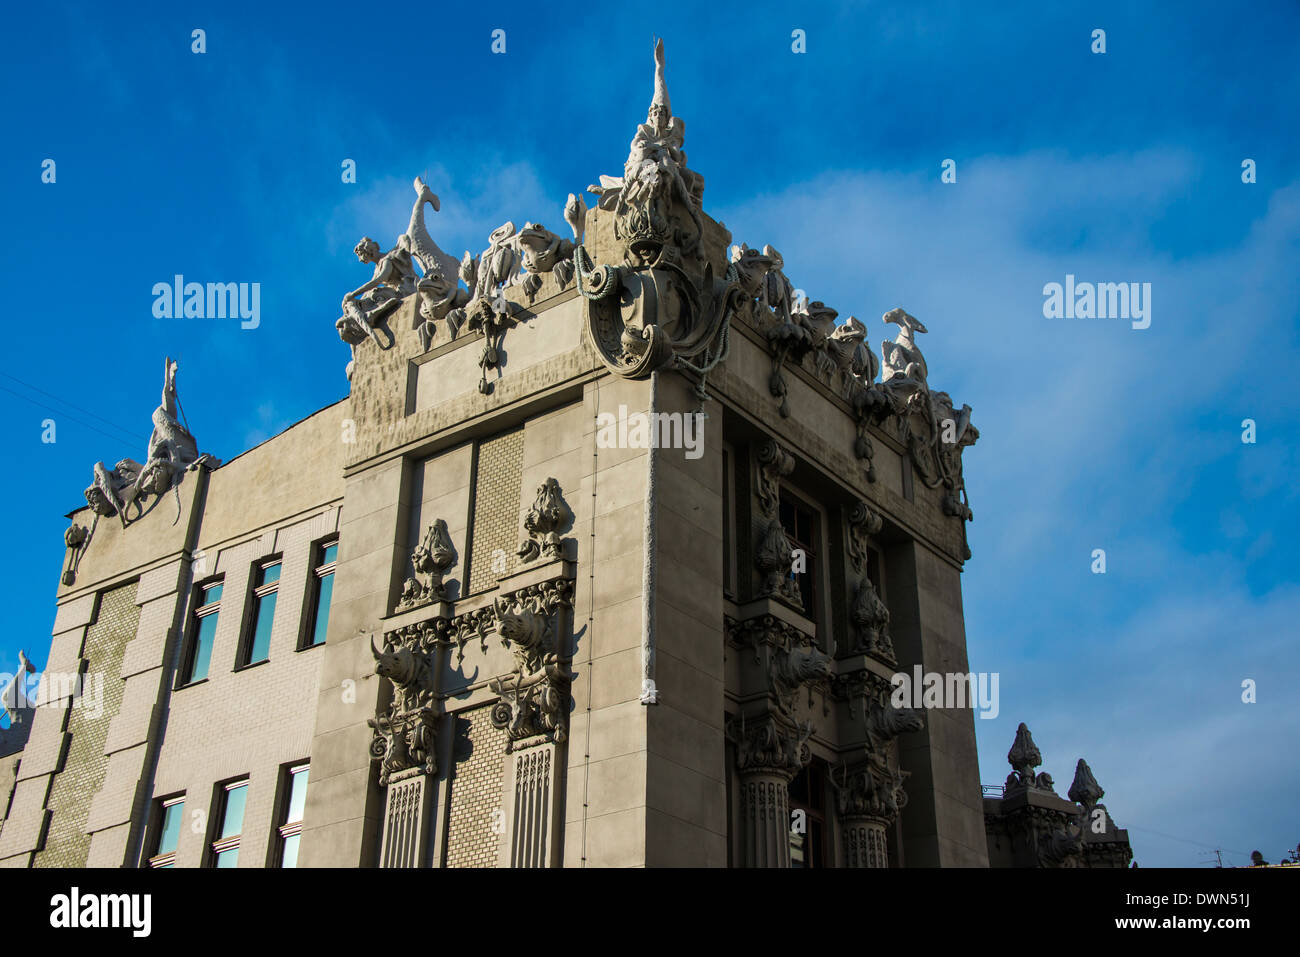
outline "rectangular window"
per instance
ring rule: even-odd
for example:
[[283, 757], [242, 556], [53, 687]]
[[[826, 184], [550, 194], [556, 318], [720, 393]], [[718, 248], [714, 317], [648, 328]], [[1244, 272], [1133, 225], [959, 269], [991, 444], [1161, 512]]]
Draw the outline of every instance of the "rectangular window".
[[792, 815], [790, 839], [791, 845], [791, 866], [795, 868], [824, 868], [830, 866], [827, 851], [828, 830], [826, 826], [827, 794], [824, 763], [815, 757], [789, 784], [789, 805]]
[[248, 631], [244, 645], [246, 651], [244, 660], [239, 663], [246, 666], [268, 660], [277, 598], [281, 565], [278, 559], [261, 565], [256, 571], [251, 603], [251, 610], [248, 620]]
[[277, 829], [279, 854], [278, 865], [283, 868], [296, 868], [309, 773], [309, 763], [288, 767], [283, 788], [281, 823]]
[[337, 560], [338, 542], [334, 541], [318, 547], [316, 553], [318, 560], [313, 572], [310, 592], [311, 598], [301, 648], [309, 648], [324, 644], [327, 632], [330, 606]]
[[199, 587], [198, 605], [190, 625], [190, 636], [185, 664], [182, 670], [183, 685], [207, 679], [217, 628], [223, 585], [220, 581]]
[[815, 622], [819, 619], [817, 604], [818, 597], [816, 585], [817, 574], [816, 525], [816, 513], [786, 494], [783, 489], [780, 496], [779, 513], [780, 520], [792, 549], [802, 550], [802, 562], [796, 557], [791, 574], [799, 593], [805, 617]]
[[184, 812], [184, 795], [160, 801], [157, 811], [157, 827], [153, 853], [148, 860], [148, 866], [152, 868], [174, 868], [176, 850]]
[[245, 779], [221, 786], [218, 793], [219, 812], [215, 839], [211, 845], [211, 866], [218, 868], [233, 868], [237, 866], [239, 849], [249, 780]]
[[723, 573], [724, 597], [735, 597], [736, 562], [732, 540], [734, 536], [735, 518], [733, 512], [734, 494], [733, 483], [734, 453], [730, 446], [724, 444], [722, 451], [722, 474], [723, 486], [722, 490], [723, 526]]

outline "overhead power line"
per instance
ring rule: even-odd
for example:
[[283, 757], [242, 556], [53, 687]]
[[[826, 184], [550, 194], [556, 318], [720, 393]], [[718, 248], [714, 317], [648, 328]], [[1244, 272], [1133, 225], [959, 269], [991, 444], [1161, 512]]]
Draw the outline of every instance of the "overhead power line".
[[8, 373], [0, 372], [0, 375], [26, 388], [46, 396], [68, 407], [103, 423], [126, 435], [134, 435], [134, 430], [124, 428], [119, 424], [96, 413], [78, 406], [70, 401], [17, 378]]

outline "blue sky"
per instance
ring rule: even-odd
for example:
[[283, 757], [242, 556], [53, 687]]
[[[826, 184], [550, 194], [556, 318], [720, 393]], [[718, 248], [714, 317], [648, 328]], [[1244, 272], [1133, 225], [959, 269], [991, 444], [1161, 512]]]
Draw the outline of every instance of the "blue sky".
[[[620, 168], [651, 91], [650, 38], [665, 36], [673, 111], [685, 118], [690, 165], [706, 178], [705, 207], [743, 242], [777, 246], [797, 287], [866, 323], [872, 344], [888, 336], [879, 315], [899, 304], [923, 320], [931, 383], [974, 407], [981, 440], [965, 457], [973, 511], [964, 593], [972, 668], [1000, 673], [1001, 715], [977, 722], [983, 781], [1001, 783], [1017, 721], [1027, 721], [1062, 792], [1086, 756], [1143, 865], [1197, 865], [1217, 846], [1233, 864], [1257, 847], [1272, 861], [1300, 840], [1294, 797], [1300, 791], [1296, 559], [1300, 252], [1300, 7], [1280, 2], [1229, 8], [1220, 4], [941, 4], [655, 5], [636, 15], [524, 4], [399, 6], [239, 4], [26, 5], [9, 13], [1, 75], [0, 219], [6, 224], [7, 361], [0, 365], [0, 410], [14, 484], [2, 516], [14, 557], [0, 585], [11, 623], [0, 643], [0, 671], [12, 670], [19, 646], [44, 665], [67, 512], [80, 504], [94, 461], [143, 456], [165, 354], [180, 359], [180, 398], [202, 448], [225, 460], [346, 393], [346, 349], [333, 330], [342, 295], [369, 277], [350, 250], [362, 233], [389, 245], [409, 217], [412, 175], [423, 172], [444, 203], [429, 229], [448, 252], [477, 251], [501, 221], [537, 220], [561, 232], [564, 196]], [[154, 319], [151, 288], [179, 272], [196, 280], [261, 283], [261, 326], [244, 331], [234, 321]], [[1042, 287], [1070, 273], [1082, 280], [1151, 282], [1153, 324], [1043, 318]], [[1241, 419], [1257, 420], [1258, 443], [1241, 443]], [[1092, 549], [1107, 550], [1107, 574], [1090, 573]], [[1241, 183], [1242, 159], [1257, 161], [1258, 183]], [[1258, 703], [1241, 703], [1241, 681], [1258, 682]], [[489, 52], [494, 28], [506, 30], [506, 55]], [[939, 182], [945, 158], [957, 160], [957, 183]], [[791, 53], [791, 30], [806, 30], [807, 53]], [[1089, 52], [1094, 28], [1106, 30], [1107, 53]], [[207, 53], [191, 53], [192, 29], [206, 30]], [[340, 164], [355, 159], [358, 183], [341, 183]], [[56, 419], [57, 442], [40, 442], [44, 418]], [[41, 183], [43, 159], [57, 161], [57, 182]]]

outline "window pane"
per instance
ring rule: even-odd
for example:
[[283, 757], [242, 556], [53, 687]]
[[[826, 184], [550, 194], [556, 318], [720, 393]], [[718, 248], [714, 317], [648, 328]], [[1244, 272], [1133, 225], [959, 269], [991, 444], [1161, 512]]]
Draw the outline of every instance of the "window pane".
[[216, 867], [220, 869], [237, 867], [238, 855], [238, 847], [230, 850], [219, 853], [216, 857]]
[[220, 600], [222, 595], [223, 585], [220, 583], [208, 586], [204, 590], [201, 604], [205, 606]]
[[338, 543], [337, 542], [327, 546], [323, 551], [321, 563], [323, 565], [337, 560]]
[[158, 855], [174, 853], [176, 849], [183, 815], [184, 802], [179, 802], [167, 805], [163, 808], [160, 826], [160, 833], [157, 851]]
[[289, 800], [285, 824], [300, 822], [302, 818], [308, 780], [309, 771], [305, 769], [292, 775]]
[[255, 626], [253, 639], [249, 655], [248, 664], [268, 659], [275, 608], [278, 592], [273, 592], [256, 600], [255, 615]]
[[293, 835], [284, 839], [283, 856], [282, 854], [281, 866], [287, 868], [296, 868], [297, 863], [300, 835]]
[[221, 831], [217, 839], [221, 840], [240, 835], [242, 827], [247, 791], [247, 785], [243, 784], [226, 790], [225, 804]]
[[325, 643], [327, 630], [334, 575], [331, 573], [320, 578], [318, 585], [318, 598], [316, 608], [316, 616], [311, 641], [311, 647]]
[[190, 673], [188, 681], [198, 681], [207, 677], [213, 648], [219, 613], [212, 613], [201, 618], [196, 630], [195, 645]]
[[277, 562], [276, 564], [264, 567], [260, 572], [258, 585], [263, 585], [272, 583], [278, 581], [280, 576], [281, 565]]

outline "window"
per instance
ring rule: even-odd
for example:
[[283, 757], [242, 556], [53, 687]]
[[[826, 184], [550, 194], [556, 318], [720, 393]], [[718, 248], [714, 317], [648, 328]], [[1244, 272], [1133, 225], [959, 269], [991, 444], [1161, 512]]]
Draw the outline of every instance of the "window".
[[282, 822], [278, 828], [278, 860], [274, 862], [281, 868], [296, 868], [309, 771], [309, 764], [304, 764], [287, 767], [284, 783], [282, 787]]
[[316, 554], [317, 562], [313, 572], [306, 624], [300, 648], [309, 648], [324, 644], [326, 638], [334, 578], [337, 561], [338, 541], [317, 545]]
[[723, 586], [724, 596], [734, 598], [736, 576], [736, 557], [733, 543], [735, 523], [734, 510], [734, 453], [730, 446], [724, 444], [722, 451], [722, 471], [723, 485], [722, 489], [723, 527]]
[[152, 868], [174, 868], [176, 849], [183, 817], [184, 805], [184, 795], [159, 801], [157, 812], [157, 827], [153, 853], [148, 860], [148, 866]]
[[182, 684], [189, 684], [207, 679], [214, 644], [223, 587], [221, 581], [199, 586], [196, 607], [191, 625], [191, 633], [186, 660], [182, 669]]
[[802, 549], [804, 562], [800, 571], [800, 564], [797, 560], [791, 573], [802, 602], [804, 615], [814, 622], [818, 621], [816, 580], [817, 574], [816, 551], [816, 516], [813, 511], [782, 491], [780, 498], [779, 513], [780, 521], [792, 549]]
[[211, 865], [217, 869], [237, 867], [240, 840], [249, 780], [245, 779], [220, 786], [217, 795], [218, 811], [216, 836], [211, 845]]
[[260, 565], [256, 570], [247, 632], [244, 643], [244, 658], [239, 664], [245, 666], [267, 661], [269, 654], [281, 566], [280, 561], [276, 559]]
[[830, 866], [827, 854], [826, 799], [827, 793], [824, 762], [815, 759], [792, 780], [789, 789], [789, 802], [792, 818], [791, 835], [791, 866], [797, 868], [824, 868]]

